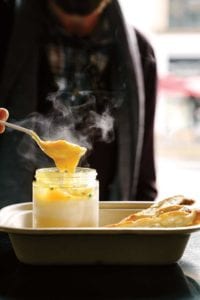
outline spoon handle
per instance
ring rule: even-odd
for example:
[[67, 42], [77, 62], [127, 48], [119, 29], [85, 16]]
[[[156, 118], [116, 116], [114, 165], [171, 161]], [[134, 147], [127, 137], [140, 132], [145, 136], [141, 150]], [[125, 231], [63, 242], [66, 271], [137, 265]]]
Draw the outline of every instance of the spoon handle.
[[33, 131], [31, 130], [18, 125], [4, 121], [0, 120], [0, 124], [1, 124], [8, 127], [13, 129], [16, 130], [23, 132], [31, 136], [32, 138], [33, 134]]

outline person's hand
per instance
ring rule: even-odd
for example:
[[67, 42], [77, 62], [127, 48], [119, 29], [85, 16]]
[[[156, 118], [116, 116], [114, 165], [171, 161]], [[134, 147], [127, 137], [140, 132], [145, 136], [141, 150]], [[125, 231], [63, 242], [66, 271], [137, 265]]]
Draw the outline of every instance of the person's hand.
[[[9, 111], [8, 113], [7, 109], [3, 108], [0, 108], [0, 120], [6, 121], [7, 120], [9, 116]], [[0, 134], [4, 132], [5, 128], [6, 127], [0, 124]]]

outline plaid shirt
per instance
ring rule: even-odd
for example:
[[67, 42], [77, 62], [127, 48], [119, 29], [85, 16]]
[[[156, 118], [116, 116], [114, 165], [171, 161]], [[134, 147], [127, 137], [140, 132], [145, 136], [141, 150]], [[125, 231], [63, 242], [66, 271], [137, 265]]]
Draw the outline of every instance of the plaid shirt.
[[109, 99], [109, 103], [117, 100], [112, 99], [114, 94], [118, 94], [111, 90], [111, 72], [113, 61], [113, 51], [115, 47], [114, 39], [110, 30], [109, 20], [103, 17], [100, 23], [94, 34], [86, 38], [81, 38], [70, 36], [61, 28], [57, 24], [51, 33], [49, 42], [47, 44], [47, 48], [51, 69], [59, 89], [59, 96], [65, 104], [76, 107], [88, 103], [92, 102], [96, 109], [102, 111], [105, 109], [103, 102], [105, 102]]

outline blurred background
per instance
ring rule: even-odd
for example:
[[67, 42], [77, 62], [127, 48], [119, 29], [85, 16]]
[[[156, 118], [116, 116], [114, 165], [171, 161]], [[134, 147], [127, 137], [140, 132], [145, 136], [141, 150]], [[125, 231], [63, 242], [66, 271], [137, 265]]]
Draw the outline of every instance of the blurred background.
[[158, 75], [159, 80], [155, 130], [156, 164], [157, 168], [157, 179], [159, 191], [158, 199], [163, 198], [177, 194], [180, 194], [200, 200], [200, 0], [121, 0], [121, 3], [125, 10], [126, 16], [130, 23], [143, 33], [144, 33], [151, 43], [154, 49], [157, 61]]

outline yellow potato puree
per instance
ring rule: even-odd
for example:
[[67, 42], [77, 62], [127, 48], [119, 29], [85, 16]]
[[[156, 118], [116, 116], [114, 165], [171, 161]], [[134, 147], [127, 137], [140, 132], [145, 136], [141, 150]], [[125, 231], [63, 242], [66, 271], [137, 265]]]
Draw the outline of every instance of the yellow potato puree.
[[86, 153], [86, 148], [80, 146], [72, 143], [70, 143], [64, 140], [50, 141], [44, 141], [40, 140], [39, 145], [43, 152], [54, 160], [55, 164], [60, 171], [67, 171], [70, 173], [74, 173], [75, 169], [77, 166], [81, 157]]

